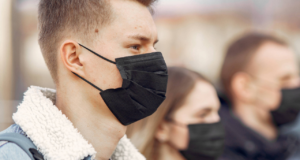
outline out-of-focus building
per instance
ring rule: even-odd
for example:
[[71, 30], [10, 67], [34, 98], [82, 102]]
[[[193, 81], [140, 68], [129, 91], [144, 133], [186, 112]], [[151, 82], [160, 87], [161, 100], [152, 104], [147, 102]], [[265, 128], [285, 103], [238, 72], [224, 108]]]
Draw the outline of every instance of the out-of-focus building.
[[[212, 81], [218, 87], [219, 72], [227, 45], [239, 35], [252, 30], [270, 33], [289, 41], [295, 50], [299, 54], [300, 46], [296, 44], [300, 44], [300, 14], [298, 14], [298, 8], [300, 8], [300, 1], [294, 0], [189, 0], [159, 0], [154, 6], [155, 14], [153, 15], [157, 25], [159, 36], [159, 42], [157, 45], [157, 50], [162, 51], [168, 65], [181, 65], [200, 72]], [[0, 131], [12, 123], [11, 116], [27, 88], [32, 85], [55, 88], [44, 61], [38, 45], [37, 14], [37, 8], [39, 0], [2, 0], [0, 3], [0, 108]]]
[[48, 71], [44, 61], [38, 44], [37, 15], [38, 0], [2, 0], [0, 3], [0, 73], [0, 131], [6, 128], [13, 123], [12, 118], [12, 113], [15, 112], [18, 105], [22, 100], [23, 94], [29, 86], [34, 85], [53, 88], [54, 86], [49, 71]]
[[0, 129], [7, 127], [12, 123], [11, 116], [13, 106], [11, 101], [13, 98], [13, 93], [12, 89], [13, 85], [13, 61], [12, 38], [12, 25], [11, 20], [12, 14], [11, 9], [11, 5], [10, 1], [7, 1], [4, 0], [0, 1], [0, 35]]
[[225, 50], [229, 43], [244, 33], [252, 31], [262, 32], [272, 34], [289, 42], [293, 48], [299, 55], [300, 47], [298, 42], [300, 41], [300, 16], [297, 11], [300, 6], [300, 1], [290, 0], [285, 1], [277, 0], [187, 0], [161, 0], [156, 5], [155, 19], [158, 28], [160, 41], [157, 48], [163, 52], [166, 58], [168, 65], [181, 65], [197, 71], [203, 74], [213, 82], [218, 87], [219, 74], [224, 55]]

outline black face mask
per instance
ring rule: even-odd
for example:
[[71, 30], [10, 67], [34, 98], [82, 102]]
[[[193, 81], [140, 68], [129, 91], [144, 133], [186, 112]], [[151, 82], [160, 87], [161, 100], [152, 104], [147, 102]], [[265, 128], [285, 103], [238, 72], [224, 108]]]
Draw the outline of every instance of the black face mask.
[[298, 116], [300, 109], [300, 88], [295, 88], [297, 89], [286, 89], [282, 90], [282, 98], [279, 108], [271, 112], [271, 114], [273, 118], [274, 123], [278, 126], [280, 126], [294, 121]]
[[132, 123], [142, 119], [154, 113], [160, 105], [164, 100], [166, 91], [168, 78], [167, 67], [163, 57], [161, 53], [157, 52], [132, 56], [121, 58], [116, 58], [116, 63], [100, 55], [84, 46], [80, 44], [80, 46], [88, 50], [96, 55], [101, 58], [111, 63], [115, 64], [119, 70], [123, 80], [122, 88], [113, 89], [109, 89], [104, 91], [90, 82], [75, 73], [73, 73], [100, 91], [100, 94], [108, 107], [111, 111], [123, 125], [128, 125]]
[[222, 154], [224, 146], [224, 142], [225, 132], [223, 126], [221, 122], [216, 122], [218, 123], [206, 124], [196, 124], [190, 125], [188, 126], [189, 130], [189, 142], [188, 149], [186, 150], [180, 151], [183, 156], [188, 160], [215, 160]]

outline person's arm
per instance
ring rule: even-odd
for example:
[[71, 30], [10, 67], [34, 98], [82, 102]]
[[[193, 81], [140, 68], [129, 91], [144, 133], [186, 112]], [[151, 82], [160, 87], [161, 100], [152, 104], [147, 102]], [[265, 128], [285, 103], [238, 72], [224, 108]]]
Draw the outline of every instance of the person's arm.
[[7, 143], [0, 146], [0, 160], [31, 160], [30, 158], [20, 147], [13, 143]]

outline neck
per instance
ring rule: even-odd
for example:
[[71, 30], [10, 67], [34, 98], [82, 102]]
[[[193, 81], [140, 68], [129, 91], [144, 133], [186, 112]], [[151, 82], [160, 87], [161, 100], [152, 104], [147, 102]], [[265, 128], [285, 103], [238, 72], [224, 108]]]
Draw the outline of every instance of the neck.
[[170, 159], [175, 160], [185, 160], [185, 158], [181, 155], [179, 151], [167, 143], [162, 143], [160, 144], [159, 155], [158, 160], [166, 160]]
[[245, 125], [252, 129], [266, 138], [270, 140], [272, 140], [276, 138], [277, 136], [277, 129], [273, 122], [272, 123], [272, 118], [270, 112], [259, 108], [256, 106], [245, 104], [240, 103], [236, 103], [234, 106], [233, 111], [241, 120]]
[[[90, 95], [91, 93], [77, 92], [75, 92], [71, 90], [60, 90], [58, 86], [57, 89], [56, 105], [68, 118], [88, 142], [91, 143], [95, 150], [97, 151], [96, 160], [108, 160], [113, 153], [120, 139], [124, 136], [126, 131], [126, 127], [121, 124], [108, 108], [103, 101], [99, 93], [94, 94], [98, 96], [98, 103], [94, 103], [85, 95]], [[95, 92], [99, 92], [96, 89]], [[102, 104], [100, 105], [94, 105], [96, 104]]]

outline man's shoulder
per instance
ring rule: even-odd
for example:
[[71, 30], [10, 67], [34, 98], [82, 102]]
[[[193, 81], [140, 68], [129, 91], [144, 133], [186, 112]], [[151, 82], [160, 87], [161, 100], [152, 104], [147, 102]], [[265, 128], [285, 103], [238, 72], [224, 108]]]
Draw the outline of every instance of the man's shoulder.
[[12, 125], [6, 129], [1, 132], [0, 131], [0, 135], [6, 133], [18, 133], [24, 135], [25, 135], [25, 133], [21, 128], [19, 125], [15, 124]]
[[0, 159], [7, 160], [15, 160], [19, 159], [26, 160], [32, 160], [29, 157], [20, 147], [13, 143], [7, 143], [3, 145], [0, 148]]
[[[19, 159], [26, 160], [30, 160], [29, 156], [17, 145], [16, 144], [5, 141], [0, 141], [0, 159], [11, 160]], [[1, 132], [0, 131], [0, 135], [6, 133], [16, 133], [20, 134], [25, 135], [25, 134], [22, 129], [18, 125], [14, 124], [5, 130]]]

